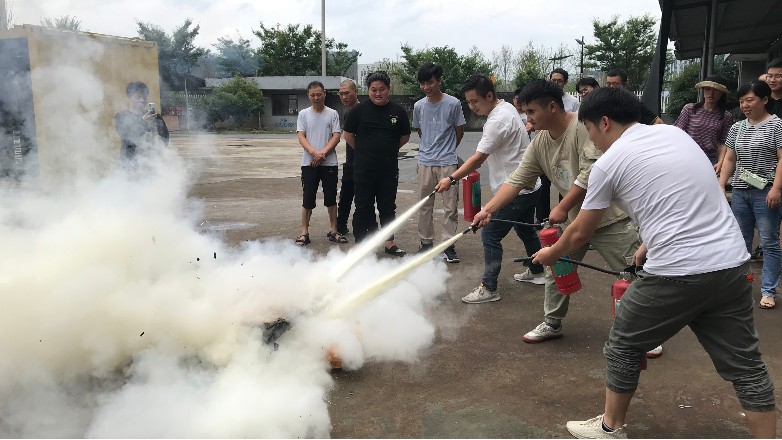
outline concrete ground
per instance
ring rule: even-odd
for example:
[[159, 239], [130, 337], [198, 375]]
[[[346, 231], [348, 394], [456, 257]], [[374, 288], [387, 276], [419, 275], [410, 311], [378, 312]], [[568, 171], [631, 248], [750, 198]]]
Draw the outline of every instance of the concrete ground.
[[[590, 418], [603, 412], [605, 362], [601, 351], [612, 321], [611, 276], [585, 269], [579, 271], [585, 289], [573, 296], [563, 338], [535, 345], [523, 343], [521, 336], [542, 321], [543, 287], [515, 282], [511, 276], [523, 268], [511, 258], [525, 255], [521, 241], [511, 234], [504, 241], [506, 253], [498, 287], [503, 300], [481, 305], [465, 305], [459, 299], [480, 283], [483, 265], [479, 236], [470, 234], [456, 243], [462, 262], [448, 266], [451, 276], [439, 308], [432, 313], [439, 330], [435, 343], [416, 364], [370, 363], [358, 371], [334, 371], [335, 386], [329, 397], [333, 436], [339, 438], [477, 438], [569, 437], [564, 422]], [[301, 150], [293, 135], [212, 135], [204, 137], [173, 135], [172, 143], [188, 161], [201, 171], [190, 195], [205, 202], [205, 230], [220, 231], [229, 244], [271, 237], [295, 238], [298, 234], [301, 197], [298, 164]], [[631, 438], [734, 438], [750, 436], [731, 384], [721, 379], [690, 330], [685, 329], [665, 344], [665, 354], [659, 359], [650, 360], [630, 409], [628, 433]], [[782, 387], [782, 339], [780, 335], [781, 310], [757, 310], [755, 323], [761, 338], [761, 349], [774, 381]], [[397, 202], [399, 213], [416, 202], [414, 175], [417, 137], [413, 136], [400, 161], [401, 180]], [[313, 214], [310, 249], [325, 254], [334, 245], [325, 238], [328, 223], [325, 209], [318, 207]], [[413, 252], [419, 247], [415, 217], [397, 235], [398, 246]], [[463, 159], [472, 153], [481, 134], [467, 132], [459, 153]], [[607, 267], [601, 257], [591, 250], [584, 261]], [[755, 295], [758, 300], [761, 263], [752, 263], [756, 274]], [[484, 187], [484, 203], [488, 198], [488, 187]], [[337, 149], [343, 159], [343, 144]], [[461, 219], [460, 229], [469, 225]]]

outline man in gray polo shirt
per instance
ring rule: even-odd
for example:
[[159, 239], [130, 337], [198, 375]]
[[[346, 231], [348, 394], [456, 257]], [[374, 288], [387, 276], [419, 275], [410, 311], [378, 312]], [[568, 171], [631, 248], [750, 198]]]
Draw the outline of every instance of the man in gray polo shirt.
[[[458, 165], [456, 151], [464, 132], [465, 119], [459, 100], [441, 91], [442, 77], [443, 71], [441, 66], [428, 62], [421, 66], [417, 75], [420, 87], [426, 96], [414, 104], [412, 127], [416, 129], [421, 139], [419, 148], [418, 165], [418, 180], [419, 198], [425, 197], [432, 192], [439, 181], [453, 174]], [[458, 185], [454, 185], [442, 194], [443, 206], [444, 210], [441, 236], [445, 241], [456, 234], [458, 225]], [[433, 247], [434, 235], [433, 212], [435, 198], [431, 198], [419, 211], [418, 229], [421, 242], [420, 252], [424, 252]], [[445, 250], [445, 260], [450, 263], [456, 263], [460, 261], [453, 245]]]

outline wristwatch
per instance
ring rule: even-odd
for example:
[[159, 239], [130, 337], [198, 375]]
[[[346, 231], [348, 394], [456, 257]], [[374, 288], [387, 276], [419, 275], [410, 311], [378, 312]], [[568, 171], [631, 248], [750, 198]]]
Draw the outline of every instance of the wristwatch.
[[453, 185], [457, 185], [455, 184], [459, 181], [456, 179], [451, 175], [449, 176], [448, 176], [450, 180], [450, 184]]

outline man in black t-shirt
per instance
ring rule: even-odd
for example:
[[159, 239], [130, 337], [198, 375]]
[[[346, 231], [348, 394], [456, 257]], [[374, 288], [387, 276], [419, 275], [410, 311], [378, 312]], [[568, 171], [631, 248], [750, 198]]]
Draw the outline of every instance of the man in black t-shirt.
[[[616, 68], [609, 70], [606, 74], [606, 87], [622, 88], [626, 88], [627, 78], [627, 74], [625, 70], [620, 68]], [[645, 105], [642, 105], [641, 110], [641, 118], [639, 122], [646, 125], [663, 124], [662, 119]]]
[[[366, 82], [370, 99], [354, 107], [347, 116], [344, 129], [344, 136], [346, 143], [355, 147], [354, 167], [355, 209], [353, 220], [354, 237], [358, 243], [378, 229], [374, 211], [376, 201], [381, 226], [386, 226], [395, 219], [395, 202], [398, 183], [398, 151], [409, 139], [411, 131], [409, 118], [404, 108], [398, 104], [389, 101], [390, 89], [390, 78], [386, 72], [374, 72], [367, 77]], [[396, 246], [392, 235], [385, 243], [385, 253], [400, 257], [407, 253]]]
[[[337, 232], [342, 235], [346, 235], [349, 231], [347, 227], [348, 218], [352, 207], [354, 196], [353, 165], [355, 152], [354, 145], [346, 143], [346, 160], [343, 166], [343, 173], [338, 205], [337, 226]], [[357, 87], [354, 81], [350, 79], [346, 79], [340, 84], [339, 93], [339, 97], [346, 110], [343, 116], [343, 131], [344, 129], [344, 122], [352, 109], [359, 103], [357, 99]]]

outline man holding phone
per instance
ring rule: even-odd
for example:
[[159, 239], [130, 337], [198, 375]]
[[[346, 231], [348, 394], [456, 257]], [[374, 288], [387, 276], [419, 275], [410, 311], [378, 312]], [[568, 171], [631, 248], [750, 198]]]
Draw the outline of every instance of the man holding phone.
[[149, 87], [142, 82], [137, 81], [127, 84], [126, 93], [128, 101], [128, 109], [115, 114], [115, 126], [121, 142], [120, 159], [121, 163], [130, 163], [134, 162], [138, 153], [150, 150], [160, 143], [167, 146], [169, 138], [169, 132], [161, 115], [155, 112], [154, 103], [148, 103]]

